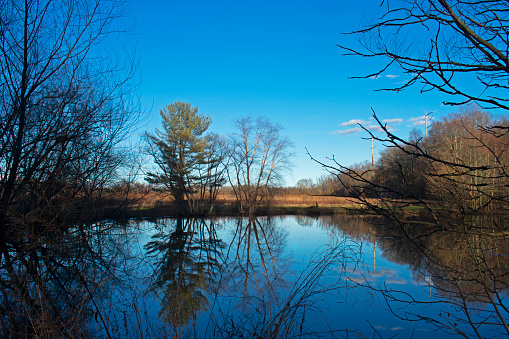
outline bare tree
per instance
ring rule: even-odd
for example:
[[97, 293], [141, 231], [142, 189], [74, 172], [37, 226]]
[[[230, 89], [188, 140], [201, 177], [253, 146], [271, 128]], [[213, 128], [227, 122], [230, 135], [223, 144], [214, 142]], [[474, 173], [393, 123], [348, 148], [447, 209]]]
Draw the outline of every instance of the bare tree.
[[472, 106], [464, 108], [458, 113], [450, 115], [434, 123], [427, 143], [429, 148], [428, 153], [442, 161], [432, 161], [433, 167], [427, 172], [432, 190], [429, 195], [439, 201], [446, 202], [467, 213], [492, 211], [505, 209], [509, 204], [509, 194], [505, 188], [509, 183], [507, 172], [509, 164], [509, 135], [494, 136], [485, 126], [508, 125], [507, 119], [495, 118], [490, 114]]
[[387, 0], [386, 6], [381, 6], [382, 12], [378, 20], [350, 33], [356, 36], [360, 44], [356, 46], [343, 44], [339, 45], [347, 54], [381, 59], [385, 62], [385, 66], [360, 78], [376, 77], [400, 69], [409, 77], [401, 84], [384, 90], [399, 92], [417, 83], [423, 84], [422, 91], [436, 90], [454, 96], [453, 100], [445, 103], [451, 105], [459, 105], [474, 101], [489, 107], [508, 109], [508, 99], [505, 93], [508, 89], [507, 78], [509, 71], [509, 41], [507, 30], [509, 15], [506, 1], [482, 0], [478, 1], [446, 0], [409, 0], [395, 1]]
[[318, 188], [319, 194], [324, 195], [333, 195], [336, 191], [337, 193], [338, 187], [336, 177], [332, 175], [323, 175], [316, 179], [316, 184]]
[[[67, 275], [74, 275], [85, 287], [87, 276], [75, 267], [66, 267], [65, 263], [72, 263], [74, 252], [83, 250], [69, 239], [70, 228], [79, 228], [78, 235], [86, 237], [87, 226], [97, 220], [102, 190], [115, 178], [119, 167], [125, 164], [126, 154], [120, 155], [122, 141], [131, 128], [130, 122], [136, 118], [130, 97], [130, 79], [134, 65], [128, 60], [125, 64], [102, 54], [98, 48], [107, 35], [120, 27], [113, 27], [113, 20], [123, 12], [123, 2], [97, 0], [45, 1], [27, 0], [23, 1], [7, 0], [0, 3], [0, 250], [2, 296], [2, 306], [18, 309], [35, 306], [33, 312], [14, 314], [7, 322], [9, 326], [19, 325], [36, 334], [45, 326], [46, 319], [59, 319], [59, 308], [49, 284], [59, 282], [50, 280], [61, 270]], [[63, 259], [51, 259], [50, 253], [58, 253]], [[57, 321], [55, 327], [63, 330], [66, 325]], [[63, 284], [61, 293], [65, 294], [70, 285]], [[80, 245], [89, 246], [86, 242], [76, 241]]]
[[305, 179], [300, 179], [295, 185], [296, 188], [298, 189], [299, 193], [310, 194], [311, 194], [315, 187], [314, 183], [313, 183], [312, 179], [307, 178]]
[[121, 3], [97, 1], [6, 1], [2, 3], [0, 41], [2, 52], [0, 59], [0, 76], [2, 113], [0, 117], [0, 218], [2, 222], [2, 239], [7, 230], [11, 213], [10, 209], [27, 208], [26, 193], [31, 192], [45, 195], [43, 199], [48, 202], [65, 188], [73, 198], [79, 190], [87, 196], [114, 174], [122, 159], [115, 154], [115, 147], [130, 127], [127, 123], [134, 117], [127, 96], [129, 89], [127, 85], [132, 70], [121, 65], [108, 66], [107, 62], [115, 61], [100, 58], [93, 48], [112, 30], [111, 22], [122, 8]]
[[[492, 326], [502, 334], [508, 334], [505, 272], [497, 257], [505, 255], [503, 244], [508, 235], [506, 219], [496, 215], [506, 211], [508, 205], [507, 184], [507, 134], [491, 135], [492, 130], [476, 124], [504, 123], [492, 119], [484, 112], [466, 110], [461, 114], [455, 114], [433, 123], [428, 140], [405, 140], [393, 134], [374, 116], [385, 133], [384, 137], [371, 136], [392, 147], [387, 162], [391, 165], [384, 170], [391, 172], [373, 176], [371, 171], [360, 172], [335, 162], [322, 165], [340, 178], [347, 176], [356, 186], [344, 186], [361, 193], [355, 197], [372, 213], [383, 218], [373, 218], [377, 235], [387, 237], [387, 230], [396, 243], [405, 242], [411, 246], [413, 255], [419, 254], [427, 265], [424, 269], [434, 296], [440, 299], [432, 303], [447, 304], [458, 309], [459, 313], [430, 314], [425, 317], [407, 312], [399, 312], [401, 305], [430, 305], [429, 300], [416, 299], [400, 290], [391, 290], [383, 287], [375, 288], [366, 283], [363, 287], [381, 294], [387, 301], [389, 306], [398, 304], [392, 311], [400, 318], [411, 321], [425, 321], [449, 333], [454, 333], [467, 337], [474, 335], [480, 338], [486, 336], [484, 328]], [[413, 189], [415, 168], [410, 163], [420, 163], [418, 172], [425, 182], [429, 197], [425, 199]], [[367, 199], [367, 193], [377, 193], [378, 200]], [[405, 213], [405, 207], [412, 205], [414, 213]], [[415, 208], [422, 213], [416, 218]], [[374, 171], [383, 171], [382, 166]], [[390, 183], [399, 179], [399, 184]], [[471, 326], [469, 331], [464, 325]]]
[[496, 119], [486, 112], [470, 107], [459, 113], [449, 115], [433, 123], [428, 139], [406, 140], [392, 133], [373, 115], [386, 135], [381, 137], [368, 132], [374, 139], [389, 147], [381, 154], [374, 170], [360, 170], [355, 167], [343, 166], [334, 159], [331, 165], [320, 162], [331, 174], [336, 176], [343, 186], [352, 196], [365, 198], [370, 196], [381, 198], [381, 203], [394, 205], [400, 203], [404, 205], [413, 204], [425, 206], [437, 205], [446, 206], [456, 213], [466, 214], [475, 213], [488, 213], [492, 211], [506, 209], [509, 203], [508, 194], [506, 189], [509, 178], [507, 174], [509, 144], [507, 133], [493, 135], [493, 129], [485, 126], [502, 125], [508, 124], [505, 118]]
[[230, 139], [230, 160], [228, 172], [228, 176], [236, 197], [241, 213], [246, 206], [250, 214], [254, 213], [257, 207], [270, 201], [271, 189], [281, 183], [283, 173], [291, 168], [291, 149], [293, 145], [289, 139], [281, 135], [282, 127], [263, 118], [255, 119], [249, 117], [235, 120], [236, 132]]
[[[461, 311], [456, 314], [433, 314], [428, 317], [405, 314], [402, 319], [424, 321], [434, 324], [440, 329], [467, 337], [471, 336], [484, 337], [482, 327], [494, 325], [501, 334], [508, 334], [505, 271], [501, 275], [497, 257], [504, 254], [497, 239], [507, 237], [506, 226], [493, 215], [506, 210], [508, 205], [507, 184], [507, 140], [508, 132], [506, 119], [494, 120], [478, 109], [467, 111], [451, 116], [433, 124], [429, 138], [406, 140], [394, 134], [373, 115], [385, 134], [379, 138], [366, 129], [374, 139], [392, 148], [381, 156], [391, 155], [392, 159], [383, 165], [397, 176], [392, 178], [385, 173], [373, 176], [371, 171], [359, 172], [339, 163], [333, 158], [331, 164], [321, 163], [334, 174], [346, 176], [353, 180], [356, 188], [376, 193], [380, 199], [376, 202], [370, 201], [362, 194], [356, 197], [373, 213], [384, 218], [376, 218], [387, 228], [394, 232], [393, 238], [407, 241], [413, 245], [413, 251], [424, 257], [429, 264], [430, 286], [441, 296], [455, 296], [451, 301], [440, 299]], [[486, 108], [508, 109], [507, 85], [509, 66], [507, 29], [509, 17], [508, 5], [505, 1], [483, 1], [412, 0], [396, 2], [389, 1], [382, 7], [383, 13], [377, 21], [351, 33], [356, 36], [360, 45], [340, 46], [347, 54], [382, 59], [387, 63], [376, 71], [358, 78], [376, 77], [397, 70], [403, 71], [407, 77], [402, 84], [383, 90], [399, 92], [415, 84], [422, 84], [422, 91], [438, 91], [450, 95], [449, 106], [475, 102]], [[459, 238], [458, 252], [462, 252], [459, 262], [438, 257], [434, 243], [423, 243], [423, 239], [430, 235], [440, 240], [440, 249], [449, 254]], [[379, 292], [390, 302], [409, 305], [422, 302], [405, 296], [403, 292], [380, 288]], [[416, 163], [429, 195], [416, 194], [411, 188], [415, 181]], [[402, 209], [409, 205], [419, 206], [423, 212], [418, 221]], [[475, 282], [476, 295], [466, 288], [470, 282]], [[399, 180], [398, 185], [390, 185], [381, 179]], [[470, 326], [469, 334], [462, 325]], [[473, 217], [472, 214], [481, 214], [482, 218]], [[474, 318], [482, 312], [482, 319]]]
[[[387, 63], [376, 71], [358, 78], [378, 76], [396, 70], [406, 72], [407, 78], [401, 85], [381, 90], [400, 91], [418, 83], [422, 84], [422, 91], [439, 91], [450, 95], [452, 99], [444, 104], [457, 105], [474, 102], [485, 107], [507, 109], [508, 49], [507, 26], [509, 18], [507, 3], [503, 1], [489, 1], [406, 0], [397, 2], [387, 1], [387, 7], [381, 6], [382, 14], [376, 21], [350, 33], [356, 37], [359, 45], [339, 45], [347, 54], [365, 57], [382, 59]], [[399, 160], [379, 165], [378, 171], [391, 167], [391, 174], [398, 174], [400, 188], [391, 187], [380, 180], [373, 180], [368, 172], [355, 174], [349, 167], [334, 166], [363, 186], [394, 197], [408, 198], [417, 203], [422, 203], [423, 194], [407, 194], [412, 190], [408, 184], [416, 178], [425, 177], [432, 196], [447, 205], [456, 202], [455, 207], [461, 209], [466, 213], [485, 211], [498, 203], [497, 208], [508, 205], [505, 190], [496, 187], [504, 187], [507, 176], [505, 136], [508, 132], [506, 119], [492, 120], [484, 113], [471, 113], [469, 117], [456, 118], [434, 124], [434, 131], [428, 140], [421, 139], [407, 141], [389, 131], [379, 122], [386, 135], [382, 137], [371, 136], [394, 149], [383, 154], [398, 156]], [[409, 164], [413, 169], [417, 163], [425, 172], [420, 176], [410, 175]], [[387, 179], [387, 173], [383, 173], [377, 177]]]
[[[395, 192], [406, 192], [406, 196], [423, 199], [429, 196], [426, 173], [428, 163], [420, 157], [414, 155], [410, 155], [404, 151], [396, 147], [387, 147], [381, 153], [374, 169], [374, 176], [373, 181], [379, 183], [381, 186], [389, 188], [386, 190], [378, 190], [371, 192], [372, 196], [376, 197], [380, 196], [397, 198], [401, 196]], [[422, 133], [412, 130], [409, 142], [414, 143], [423, 139]], [[426, 147], [426, 144], [420, 147]], [[409, 149], [408, 145], [405, 149]]]

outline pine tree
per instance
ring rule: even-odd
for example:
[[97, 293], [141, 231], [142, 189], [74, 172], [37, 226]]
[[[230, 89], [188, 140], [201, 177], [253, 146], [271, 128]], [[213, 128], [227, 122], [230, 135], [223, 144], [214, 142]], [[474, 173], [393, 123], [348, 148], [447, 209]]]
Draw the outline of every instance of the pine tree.
[[224, 182], [222, 166], [223, 155], [219, 136], [212, 134], [205, 134], [211, 123], [211, 118], [198, 113], [198, 107], [192, 108], [189, 103], [175, 102], [163, 108], [160, 113], [162, 119], [163, 131], [156, 130], [155, 135], [146, 133], [149, 146], [149, 151], [160, 171], [156, 173], [148, 173], [146, 180], [150, 183], [163, 186], [174, 198], [180, 214], [184, 215], [193, 214], [206, 214], [211, 212], [217, 195], [217, 190]]

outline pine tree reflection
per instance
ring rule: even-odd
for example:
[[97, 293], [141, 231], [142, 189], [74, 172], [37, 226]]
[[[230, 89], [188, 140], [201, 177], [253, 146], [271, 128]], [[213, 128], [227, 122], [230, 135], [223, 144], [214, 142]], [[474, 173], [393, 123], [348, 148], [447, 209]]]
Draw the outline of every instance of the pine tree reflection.
[[155, 276], [151, 289], [156, 294], [162, 293], [160, 298], [162, 306], [159, 315], [172, 329], [175, 336], [179, 336], [183, 327], [195, 321], [199, 313], [208, 309], [210, 304], [207, 298], [207, 294], [215, 280], [221, 266], [221, 253], [224, 243], [218, 237], [215, 229], [216, 225], [213, 220], [193, 219], [180, 219], [163, 219], [161, 229], [145, 247], [148, 253], [158, 257], [158, 265], [155, 271]]

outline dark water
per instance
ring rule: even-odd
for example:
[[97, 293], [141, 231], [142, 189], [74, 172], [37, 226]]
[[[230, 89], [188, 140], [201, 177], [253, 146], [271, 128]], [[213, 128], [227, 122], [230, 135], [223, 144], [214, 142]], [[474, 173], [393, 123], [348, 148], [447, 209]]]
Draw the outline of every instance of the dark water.
[[3, 253], [0, 270], [1, 296], [0, 336], [10, 337], [214, 338], [349, 338], [354, 337], [385, 338], [445, 338], [454, 336], [495, 338], [508, 334], [507, 285], [509, 281], [509, 249], [507, 221], [504, 217], [462, 219], [440, 224], [418, 219], [390, 221], [358, 216], [340, 216], [315, 218], [291, 216], [278, 218], [165, 219], [126, 223], [104, 222], [87, 227], [34, 234], [23, 234], [9, 244], [9, 250]]
[[[109, 295], [103, 295], [100, 308], [109, 310], [105, 323], [110, 324], [110, 335], [116, 337], [193, 337], [202, 338], [231, 337], [259, 338], [302, 337], [355, 337], [410, 338], [449, 337], [454, 335], [496, 337], [506, 333], [502, 321], [508, 318], [504, 308], [506, 263], [504, 241], [495, 244], [492, 237], [482, 248], [456, 234], [438, 233], [420, 224], [407, 231], [385, 226], [358, 216], [338, 216], [319, 218], [302, 217], [223, 219], [209, 220], [193, 219], [183, 220], [169, 219], [132, 223], [123, 236], [129, 252], [124, 258], [129, 274], [119, 278], [119, 283], [112, 285]], [[479, 261], [488, 258], [499, 267], [488, 272]], [[105, 334], [100, 321], [95, 321], [93, 327], [101, 335]]]

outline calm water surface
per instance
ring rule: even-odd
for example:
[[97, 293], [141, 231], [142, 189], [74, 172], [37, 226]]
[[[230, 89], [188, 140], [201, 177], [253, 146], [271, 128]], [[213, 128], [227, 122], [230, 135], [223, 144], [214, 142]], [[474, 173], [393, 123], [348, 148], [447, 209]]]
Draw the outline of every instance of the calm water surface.
[[[472, 304], [470, 318], [485, 317], [484, 323], [490, 323], [489, 308], [481, 300], [461, 300], [448, 286], [443, 269], [435, 266], [437, 261], [448, 262], [465, 258], [448, 258], [455, 252], [442, 236], [431, 235], [437, 257], [430, 258], [419, 251], [420, 246], [379, 227], [359, 216], [340, 216], [316, 218], [291, 216], [282, 218], [166, 219], [131, 223], [125, 232], [118, 234], [125, 246], [123, 275], [102, 292], [101, 307], [110, 310], [104, 322], [111, 324], [111, 336], [148, 337], [189, 337], [204, 338], [227, 337], [280, 337], [289, 333], [291, 337], [347, 337], [410, 338], [449, 337], [459, 330], [471, 335], [475, 335], [466, 315], [456, 304], [464, 302]], [[485, 335], [498, 337], [500, 327], [486, 325], [479, 329]], [[106, 334], [96, 318], [93, 325], [99, 336]], [[464, 289], [474, 289], [468, 283]]]

